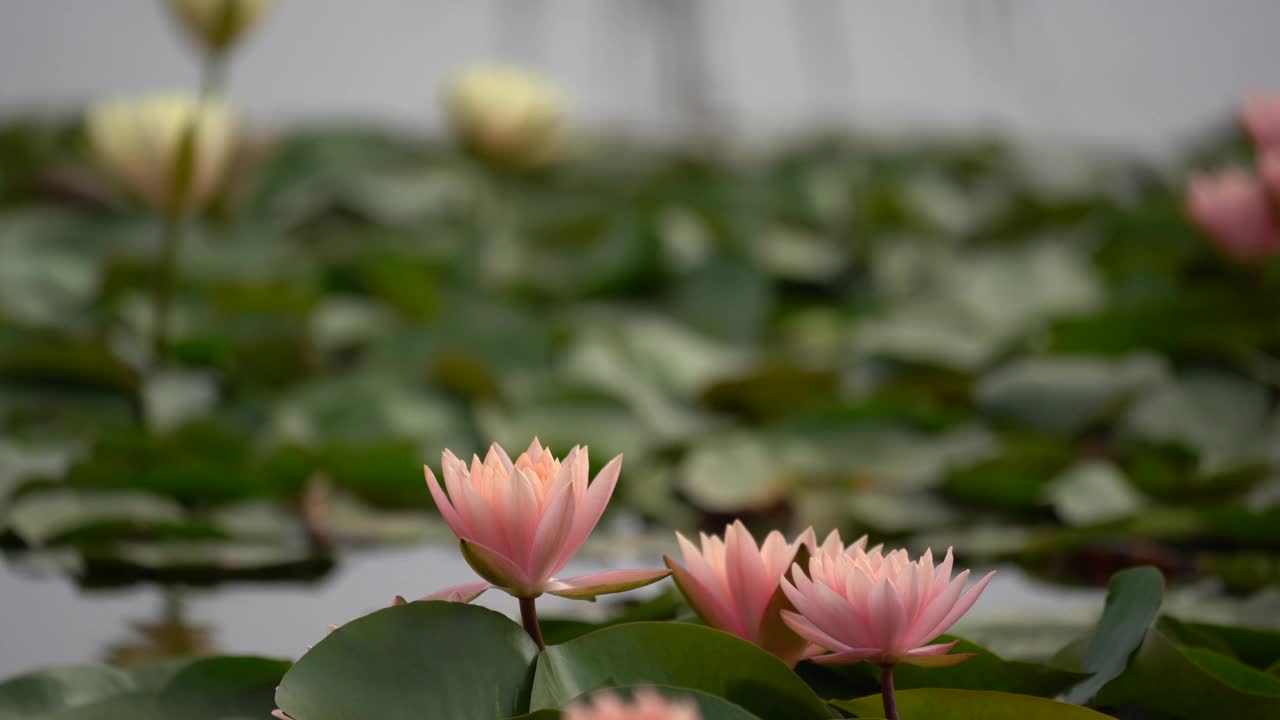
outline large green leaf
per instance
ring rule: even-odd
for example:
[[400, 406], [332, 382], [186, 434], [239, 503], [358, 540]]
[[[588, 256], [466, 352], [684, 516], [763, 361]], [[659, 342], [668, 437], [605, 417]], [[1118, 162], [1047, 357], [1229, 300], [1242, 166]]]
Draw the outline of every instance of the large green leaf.
[[787, 717], [799, 720], [831, 717], [820, 699], [780, 660], [751, 644], [727, 633], [696, 625], [677, 623], [632, 623], [603, 629], [548, 649], [538, 660], [531, 703], [534, 708], [558, 707], [577, 696], [601, 686], [653, 684], [698, 690], [722, 697], [763, 718]]
[[1266, 668], [1280, 661], [1280, 630], [1233, 626], [1196, 622], [1182, 622], [1169, 617], [1161, 617], [1159, 628], [1179, 644], [1212, 649], [1235, 657], [1256, 668]]
[[1203, 718], [1263, 718], [1280, 717], [1280, 682], [1275, 677], [1225, 656], [1202, 648], [1179, 648], [1161, 630], [1151, 630], [1134, 657], [1128, 670], [1100, 691], [1096, 702], [1102, 705], [1119, 705], [1136, 702], [1185, 720], [1199, 720]]
[[1142, 643], [1148, 629], [1155, 620], [1163, 600], [1164, 580], [1159, 571], [1152, 567], [1139, 567], [1117, 573], [1112, 577], [1103, 614], [1088, 647], [1081, 669], [1094, 675], [1066, 693], [1066, 700], [1077, 703], [1087, 702], [1105, 685], [1125, 671], [1130, 656]]
[[[998, 692], [944, 689], [922, 689], [897, 692], [897, 703], [900, 716], [904, 720], [1104, 720], [1109, 717], [1096, 711], [1074, 705], [1031, 696]], [[883, 702], [880, 694], [851, 700], [833, 701], [833, 705], [858, 717], [865, 718], [881, 717], [883, 713]]]
[[296, 720], [343, 720], [374, 717], [385, 720], [439, 717], [454, 720], [490, 720], [527, 711], [532, 664], [538, 650], [520, 626], [492, 610], [457, 603], [416, 602], [381, 610], [340, 627], [305, 654], [282, 680], [276, 698], [279, 707]]
[[[1005, 659], [985, 648], [967, 640], [945, 634], [935, 642], [958, 642], [952, 652], [974, 654], [973, 658], [956, 666], [931, 669], [902, 664], [895, 671], [895, 687], [901, 690], [936, 688], [997, 691], [1046, 697], [1053, 697], [1084, 680], [1088, 675], [1038, 663]], [[875, 688], [879, 673], [879, 667], [866, 663], [838, 668], [806, 668], [809, 673], [822, 669], [849, 681], [849, 689], [864, 688], [869, 692]], [[848, 696], [853, 693], [840, 691], [832, 682], [826, 682], [822, 691], [825, 696]]]

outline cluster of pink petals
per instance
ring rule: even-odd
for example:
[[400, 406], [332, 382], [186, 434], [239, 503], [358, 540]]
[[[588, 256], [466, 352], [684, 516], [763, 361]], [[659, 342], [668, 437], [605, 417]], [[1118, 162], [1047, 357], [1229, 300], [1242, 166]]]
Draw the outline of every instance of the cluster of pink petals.
[[1241, 112], [1241, 123], [1255, 144], [1258, 158], [1256, 172], [1232, 169], [1193, 178], [1187, 190], [1185, 204], [1189, 216], [1210, 238], [1224, 256], [1244, 264], [1254, 264], [1280, 254], [1280, 95], [1256, 97], [1247, 102]]
[[700, 534], [700, 549], [678, 532], [677, 537], [684, 559], [684, 567], [669, 557], [665, 559], [674, 581], [692, 608], [706, 624], [737, 636], [764, 648], [792, 666], [804, 656], [809, 643], [794, 633], [781, 621], [780, 610], [787, 606], [779, 584], [802, 545], [815, 545], [812, 528], [791, 544], [777, 531], [771, 532], [760, 546], [739, 520], [726, 527], [724, 538]]
[[1241, 110], [1240, 119], [1242, 125], [1256, 146], [1261, 149], [1280, 148], [1280, 94], [1264, 95], [1260, 94], [1248, 99]]
[[611, 693], [606, 692], [596, 695], [591, 704], [579, 703], [572, 705], [566, 709], [563, 716], [565, 720], [700, 720], [701, 716], [695, 704], [690, 701], [678, 701], [666, 699], [656, 691], [644, 689], [634, 692], [632, 701], [628, 702]]
[[459, 539], [465, 559], [487, 583], [472, 583], [447, 589], [423, 599], [469, 601], [489, 587], [497, 587], [518, 598], [531, 598], [547, 593], [573, 598], [594, 599], [597, 595], [626, 591], [655, 582], [669, 575], [667, 570], [612, 571], [562, 580], [554, 577], [580, 548], [599, 521], [615, 489], [621, 466], [621, 456], [615, 457], [589, 482], [588, 450], [575, 446], [561, 462], [536, 440], [513, 462], [498, 445], [492, 445], [483, 462], [475, 456], [469, 466], [446, 450], [442, 458], [444, 489], [428, 466], [424, 468], [430, 492], [445, 522]]
[[[1280, 253], [1280, 225], [1273, 207], [1271, 194], [1257, 176], [1242, 170], [1235, 169], [1193, 178], [1187, 192], [1186, 201], [1187, 211], [1196, 224], [1206, 233], [1225, 256], [1242, 263], [1254, 263]], [[1276, 176], [1279, 159], [1269, 161], [1269, 170], [1273, 180], [1280, 181]]]
[[867, 551], [865, 536], [846, 548], [834, 531], [810, 558], [807, 576], [798, 563], [792, 567], [791, 580], [783, 579], [781, 588], [797, 611], [782, 611], [783, 620], [799, 635], [831, 653], [810, 658], [819, 664], [851, 664], [865, 660], [882, 665], [911, 664], [937, 668], [957, 664], [972, 657], [964, 654], [947, 655], [955, 643], [927, 644], [949, 629], [972, 606], [992, 578], [991, 572], [965, 591], [968, 569], [951, 578], [953, 559], [950, 549], [942, 562], [935, 567], [931, 550], [914, 562], [904, 549], [885, 553], [880, 545]]

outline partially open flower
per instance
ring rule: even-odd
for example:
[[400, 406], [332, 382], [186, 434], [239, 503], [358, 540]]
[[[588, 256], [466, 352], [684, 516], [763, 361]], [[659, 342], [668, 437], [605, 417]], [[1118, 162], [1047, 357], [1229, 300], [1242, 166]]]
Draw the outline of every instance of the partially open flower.
[[165, 213], [194, 211], [206, 204], [219, 188], [232, 162], [237, 134], [237, 124], [230, 109], [223, 102], [180, 95], [157, 95], [134, 99], [113, 99], [94, 107], [87, 117], [87, 131], [94, 153], [107, 170], [155, 209]]
[[519, 67], [485, 64], [463, 70], [452, 81], [446, 95], [446, 109], [453, 125], [469, 149], [489, 162], [513, 168], [528, 168], [542, 165], [553, 158], [558, 149], [561, 130], [563, 102], [557, 89], [541, 75]]
[[576, 703], [568, 707], [564, 713], [564, 720], [700, 720], [701, 715], [696, 705], [691, 701], [679, 701], [667, 699], [656, 691], [644, 689], [635, 692], [631, 701], [627, 701], [610, 692], [597, 693], [590, 704]]
[[621, 465], [621, 456], [615, 458], [588, 484], [588, 450], [577, 446], [560, 462], [536, 440], [513, 463], [503, 449], [493, 444], [483, 462], [474, 456], [470, 468], [446, 449], [441, 460], [447, 496], [429, 467], [424, 469], [432, 496], [444, 519], [461, 542], [463, 554], [470, 566], [490, 584], [474, 583], [447, 589], [423, 599], [471, 600], [492, 585], [518, 598], [534, 598], [544, 593], [579, 599], [594, 599], [597, 595], [621, 592], [651, 584], [669, 575], [667, 570], [620, 570], [561, 580], [553, 577], [573, 557], [597, 524], [615, 488]]
[[796, 633], [832, 653], [810, 658], [819, 664], [850, 664], [866, 660], [882, 665], [911, 664], [932, 667], [952, 666], [969, 659], [972, 655], [947, 653], [955, 643], [927, 644], [950, 628], [972, 606], [995, 573], [989, 573], [965, 592], [968, 569], [951, 578], [953, 559], [951, 550], [936, 568], [930, 550], [914, 562], [903, 549], [884, 554], [881, 546], [865, 551], [865, 537], [844, 550], [827, 543], [810, 558], [807, 576], [798, 564], [793, 566], [791, 582], [783, 578], [782, 589], [797, 611], [782, 611], [783, 619]]
[[[1222, 253], [1233, 260], [1244, 263], [1255, 263], [1280, 253], [1280, 231], [1272, 202], [1259, 179], [1242, 170], [1231, 170], [1215, 175], [1193, 178], [1187, 191], [1186, 208], [1192, 220], [1207, 234]], [[1275, 169], [1268, 166], [1264, 155], [1263, 175], [1275, 174]], [[1268, 177], [1269, 183], [1275, 179]]]
[[177, 17], [189, 34], [210, 52], [221, 53], [233, 46], [253, 27], [272, 0], [171, 0], [171, 5]]
[[738, 636], [760, 646], [793, 666], [802, 658], [809, 642], [792, 632], [781, 620], [780, 611], [791, 607], [780, 589], [780, 581], [793, 562], [798, 548], [803, 544], [814, 545], [812, 528], [791, 544], [777, 531], [771, 532], [760, 547], [739, 520], [726, 527], [724, 539], [703, 533], [700, 538], [700, 549], [678, 532], [677, 537], [685, 562], [683, 567], [668, 556], [665, 560], [675, 582], [692, 608], [706, 624]]

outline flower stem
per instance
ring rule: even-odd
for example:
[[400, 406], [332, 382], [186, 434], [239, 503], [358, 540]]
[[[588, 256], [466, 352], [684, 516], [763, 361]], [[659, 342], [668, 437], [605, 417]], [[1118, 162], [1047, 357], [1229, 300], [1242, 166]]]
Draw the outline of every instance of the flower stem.
[[545, 645], [542, 636], [536, 610], [535, 599], [521, 597], [519, 601], [522, 623], [526, 631], [538, 646], [539, 650], [545, 650]]
[[901, 720], [897, 708], [896, 698], [893, 681], [893, 674], [894, 666], [890, 664], [882, 665], [881, 672], [881, 681], [882, 697], [886, 720]]
[[158, 366], [165, 362], [168, 346], [168, 325], [177, 265], [179, 247], [184, 227], [184, 217], [182, 211], [170, 211], [165, 214], [161, 248], [157, 264], [154, 292], [152, 339], [153, 343], [153, 362]]

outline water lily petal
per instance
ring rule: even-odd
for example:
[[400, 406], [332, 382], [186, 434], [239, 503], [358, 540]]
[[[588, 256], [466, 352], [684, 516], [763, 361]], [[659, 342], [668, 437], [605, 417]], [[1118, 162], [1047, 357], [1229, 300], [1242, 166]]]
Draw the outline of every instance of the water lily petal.
[[545, 585], [545, 591], [555, 595], [568, 598], [594, 600], [597, 595], [618, 593], [650, 585], [670, 575], [670, 570], [619, 570], [602, 572], [563, 580], [555, 580]]

